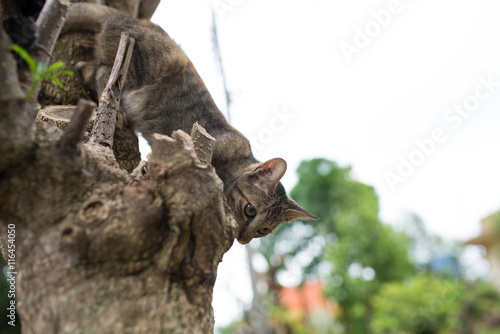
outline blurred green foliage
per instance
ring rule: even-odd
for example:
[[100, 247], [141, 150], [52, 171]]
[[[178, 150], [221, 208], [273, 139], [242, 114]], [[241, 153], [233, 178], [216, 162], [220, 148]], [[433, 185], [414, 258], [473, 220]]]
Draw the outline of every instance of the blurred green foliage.
[[291, 312], [284, 307], [278, 305], [273, 307], [270, 315], [272, 328], [278, 333], [309, 334], [340, 334], [344, 333], [343, 327], [330, 313], [325, 310], [320, 310], [320, 309], [311, 311], [306, 317]]
[[424, 334], [437, 333], [448, 333], [460, 310], [459, 302], [463, 296], [465, 287], [463, 283], [459, 280], [444, 279], [427, 275], [419, 275], [405, 281], [385, 283], [373, 300], [374, 313], [371, 328], [374, 333], [420, 333]]
[[219, 328], [218, 331], [219, 334], [233, 334], [250, 332], [251, 334], [251, 330], [247, 324], [246, 324], [243, 320], [234, 322], [227, 326], [223, 328]]
[[458, 315], [454, 317], [455, 320], [449, 333], [456, 334], [461, 333], [470, 334], [493, 334], [500, 333], [500, 293], [487, 283], [479, 281], [466, 284], [466, 289], [462, 297], [459, 301], [460, 311]]
[[467, 283], [461, 280], [454, 280], [424, 274], [426, 275], [418, 275], [411, 279], [403, 282], [394, 282], [385, 284], [374, 298], [374, 313], [371, 328], [372, 332], [376, 334], [388, 333], [453, 334], [487, 334], [500, 333], [500, 296], [490, 285], [483, 282]]
[[273, 327], [275, 328], [279, 327], [286, 328], [286, 331], [291, 332], [298, 334], [314, 334], [316, 333], [315, 329], [308, 325], [301, 316], [295, 313], [290, 312], [284, 307], [280, 306], [276, 306], [272, 308], [270, 316], [273, 322], [275, 323]]

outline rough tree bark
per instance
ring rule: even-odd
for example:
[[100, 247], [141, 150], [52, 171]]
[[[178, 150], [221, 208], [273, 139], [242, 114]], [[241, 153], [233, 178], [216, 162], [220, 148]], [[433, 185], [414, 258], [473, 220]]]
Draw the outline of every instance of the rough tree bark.
[[[172, 136], [154, 135], [150, 160], [141, 163], [131, 174], [119, 167], [111, 147], [117, 143], [102, 145], [100, 140], [82, 143], [94, 106], [90, 102], [80, 101], [68, 124], [62, 121], [64, 132], [52, 122], [35, 121], [37, 98], [26, 101], [23, 95], [30, 83], [25, 81], [30, 75], [20, 75], [26, 68], [17, 69], [6, 33], [0, 28], [0, 229], [3, 256], [8, 260], [10, 253], [7, 249], [14, 231], [15, 256], [16, 302], [24, 333], [209, 333], [213, 331], [212, 292], [218, 264], [233, 242], [237, 228], [223, 197], [223, 186], [209, 162], [214, 141], [202, 128], [194, 127], [192, 137], [178, 130]], [[67, 1], [47, 1], [42, 13], [53, 22], [42, 29], [50, 38], [42, 39], [33, 52], [36, 59], [46, 65], [68, 5]], [[102, 114], [95, 116], [94, 125], [100, 121]], [[61, 108], [67, 113], [74, 108]]]

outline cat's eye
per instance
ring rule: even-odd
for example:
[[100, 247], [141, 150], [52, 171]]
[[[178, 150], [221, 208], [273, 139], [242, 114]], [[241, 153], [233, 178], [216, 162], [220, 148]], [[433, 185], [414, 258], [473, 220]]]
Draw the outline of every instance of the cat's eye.
[[253, 205], [249, 203], [245, 205], [244, 212], [244, 213], [246, 217], [251, 218], [255, 217], [257, 213], [257, 212]]
[[272, 232], [272, 230], [268, 228], [261, 228], [263, 229], [259, 229], [258, 232], [258, 233], [262, 235], [266, 235]]

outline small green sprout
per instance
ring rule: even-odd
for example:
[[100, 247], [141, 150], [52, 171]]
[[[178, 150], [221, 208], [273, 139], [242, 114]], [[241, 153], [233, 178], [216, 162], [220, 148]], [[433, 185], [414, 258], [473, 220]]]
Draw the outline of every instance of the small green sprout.
[[56, 83], [60, 88], [64, 87], [60, 80], [55, 76], [64, 75], [72, 76], [74, 72], [65, 70], [61, 70], [65, 65], [65, 63], [61, 61], [56, 62], [52, 64], [47, 68], [40, 62], [37, 63], [30, 55], [27, 50], [16, 44], [12, 44], [12, 50], [18, 54], [22, 59], [26, 61], [33, 75], [33, 82], [25, 97], [28, 101], [32, 94], [39, 83], [44, 80], [49, 79]]

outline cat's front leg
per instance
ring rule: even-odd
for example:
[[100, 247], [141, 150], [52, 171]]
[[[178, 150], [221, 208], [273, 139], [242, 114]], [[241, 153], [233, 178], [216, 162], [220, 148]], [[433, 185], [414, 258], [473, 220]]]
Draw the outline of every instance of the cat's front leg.
[[111, 67], [106, 65], [102, 65], [97, 67], [95, 74], [95, 86], [97, 93], [99, 97], [106, 86], [109, 79], [109, 77], [111, 73]]
[[97, 103], [99, 98], [100, 93], [98, 94], [96, 89], [95, 68], [95, 63], [81, 61], [76, 64], [75, 69], [75, 73], [78, 80], [82, 86], [85, 90], [87, 94], [93, 101]]
[[76, 64], [75, 68], [76, 76], [80, 83], [86, 91], [88, 95], [94, 102], [98, 103], [100, 96], [106, 85], [110, 75], [111, 69], [109, 66], [103, 65], [97, 67], [93, 62], [85, 62], [81, 61]]

